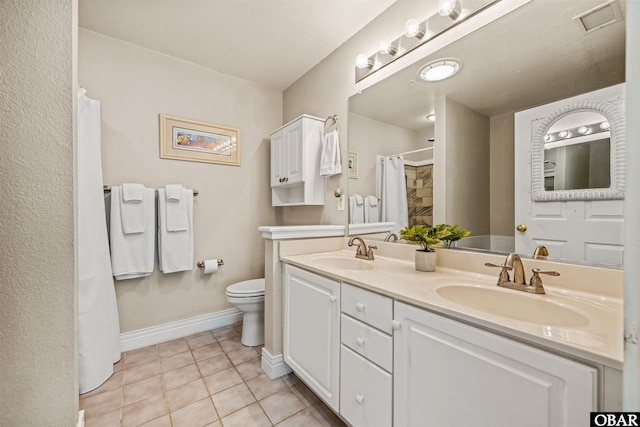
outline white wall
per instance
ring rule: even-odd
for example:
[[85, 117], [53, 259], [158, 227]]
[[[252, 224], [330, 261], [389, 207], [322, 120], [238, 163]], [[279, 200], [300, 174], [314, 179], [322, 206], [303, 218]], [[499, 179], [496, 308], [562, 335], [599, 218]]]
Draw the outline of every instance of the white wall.
[[[158, 188], [171, 183], [178, 183], [200, 191], [194, 202], [194, 251], [195, 261], [207, 258], [222, 258], [226, 264], [215, 274], [204, 276], [194, 264], [194, 271], [169, 274], [162, 274], [157, 270], [149, 277], [116, 282], [121, 331], [125, 332], [231, 308], [224, 293], [227, 286], [237, 281], [264, 276], [264, 243], [257, 229], [259, 225], [276, 224], [275, 209], [271, 207], [269, 180], [270, 155], [269, 134], [282, 124], [282, 92], [211, 70], [81, 28], [79, 44], [79, 84], [88, 90], [88, 96], [102, 101], [102, 159], [105, 184], [116, 185], [126, 182], [138, 182], [150, 187]], [[159, 158], [159, 113], [238, 128], [241, 154], [240, 167]]]
[[0, 127], [2, 133], [2, 162], [0, 168], [0, 184], [3, 194], [0, 200], [0, 381], [0, 426], [75, 426], [78, 408], [77, 386], [75, 378], [75, 351], [74, 324], [76, 317], [74, 282], [73, 124], [74, 86], [74, 28], [77, 3], [73, 0], [53, 0], [38, 2], [7, 0], [0, 3]]
[[379, 121], [353, 113], [349, 113], [349, 143], [351, 151], [355, 150], [358, 154], [358, 179], [349, 179], [349, 194], [376, 195], [376, 155], [382, 155], [387, 156], [415, 149], [416, 132]]

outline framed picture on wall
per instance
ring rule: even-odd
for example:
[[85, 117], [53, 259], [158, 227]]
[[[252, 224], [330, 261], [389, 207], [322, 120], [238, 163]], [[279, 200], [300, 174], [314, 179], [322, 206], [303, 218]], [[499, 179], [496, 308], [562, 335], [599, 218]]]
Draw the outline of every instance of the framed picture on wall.
[[239, 130], [234, 128], [165, 115], [160, 115], [160, 157], [170, 159], [214, 163], [236, 166], [240, 166], [240, 151]]
[[358, 177], [358, 153], [353, 151], [349, 151], [348, 154], [348, 177], [353, 179], [357, 179]]

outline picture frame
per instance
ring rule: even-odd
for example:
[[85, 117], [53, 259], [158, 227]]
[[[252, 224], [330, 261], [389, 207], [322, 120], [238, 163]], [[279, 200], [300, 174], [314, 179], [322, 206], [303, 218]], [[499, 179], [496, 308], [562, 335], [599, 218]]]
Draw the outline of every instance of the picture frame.
[[160, 119], [160, 158], [191, 161], [240, 166], [240, 150], [239, 129], [161, 114]]
[[348, 154], [348, 178], [353, 179], [357, 179], [358, 177], [358, 153], [353, 151], [349, 151]]

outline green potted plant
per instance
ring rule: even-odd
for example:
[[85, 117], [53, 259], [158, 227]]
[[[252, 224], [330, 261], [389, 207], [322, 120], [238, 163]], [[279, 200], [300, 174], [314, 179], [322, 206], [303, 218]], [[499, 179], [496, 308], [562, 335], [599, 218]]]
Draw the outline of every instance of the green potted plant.
[[440, 238], [444, 247], [446, 248], [450, 248], [453, 242], [457, 241], [471, 234], [471, 232], [465, 229], [460, 229], [458, 223], [452, 226], [447, 224], [439, 224], [435, 226], [437, 230], [446, 231], [450, 233]]
[[443, 238], [447, 237], [450, 233], [448, 229], [435, 227], [416, 225], [418, 226], [406, 227], [400, 231], [400, 236], [403, 240], [420, 245], [423, 248], [416, 250], [415, 261], [415, 268], [419, 271], [435, 271], [436, 263], [436, 253], [432, 246], [439, 243]]

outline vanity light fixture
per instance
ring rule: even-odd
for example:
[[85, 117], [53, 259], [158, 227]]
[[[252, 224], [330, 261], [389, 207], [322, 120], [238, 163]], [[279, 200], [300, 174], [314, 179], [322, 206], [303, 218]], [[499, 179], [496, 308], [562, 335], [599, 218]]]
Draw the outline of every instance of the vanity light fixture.
[[368, 57], [367, 56], [366, 54], [359, 54], [356, 58], [356, 67], [360, 69], [372, 69], [374, 64], [374, 61]]
[[419, 74], [420, 78], [426, 81], [440, 81], [451, 77], [457, 73], [461, 68], [460, 62], [454, 59], [442, 59], [440, 60], [434, 61], [426, 65], [420, 69]]
[[426, 116], [427, 121], [428, 120], [435, 122], [435, 120], [436, 118], [434, 113], [432, 113]]
[[462, 12], [462, 4], [461, 0], [439, 0], [438, 7], [438, 13], [442, 16], [447, 16], [454, 21], [458, 19]]

